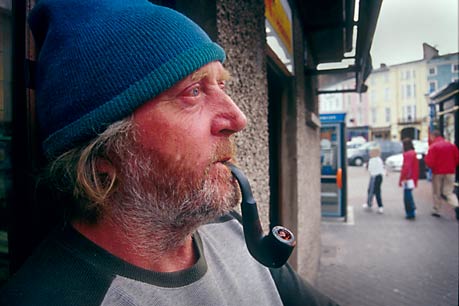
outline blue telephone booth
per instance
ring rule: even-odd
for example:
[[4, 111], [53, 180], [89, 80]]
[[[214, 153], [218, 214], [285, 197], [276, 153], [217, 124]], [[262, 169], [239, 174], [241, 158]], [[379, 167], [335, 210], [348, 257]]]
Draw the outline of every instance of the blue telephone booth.
[[321, 124], [320, 137], [321, 154], [320, 158], [321, 162], [321, 206], [322, 216], [331, 217], [342, 217], [346, 218], [347, 204], [347, 168], [346, 145], [346, 136], [345, 113], [336, 113], [332, 114], [321, 114], [320, 117]]

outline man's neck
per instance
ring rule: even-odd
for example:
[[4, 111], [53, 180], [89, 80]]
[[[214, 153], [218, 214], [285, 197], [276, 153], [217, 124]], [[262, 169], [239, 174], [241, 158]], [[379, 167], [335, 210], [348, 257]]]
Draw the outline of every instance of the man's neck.
[[[197, 261], [197, 253], [191, 235], [187, 236], [183, 244], [173, 249], [166, 251], [160, 251], [152, 249], [148, 250], [137, 248], [130, 244], [126, 234], [120, 226], [117, 226], [108, 220], [103, 220], [94, 225], [78, 222], [72, 224], [75, 229], [87, 238], [105, 250], [129, 263], [147, 270], [158, 272], [173, 272], [189, 268]], [[154, 237], [158, 239], [164, 239], [164, 237]]]

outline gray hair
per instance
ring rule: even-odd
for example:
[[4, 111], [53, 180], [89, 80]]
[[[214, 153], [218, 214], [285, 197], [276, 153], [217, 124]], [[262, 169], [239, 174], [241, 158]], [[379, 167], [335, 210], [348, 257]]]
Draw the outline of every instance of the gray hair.
[[117, 174], [115, 166], [112, 173], [105, 173], [98, 168], [98, 164], [102, 161], [111, 164], [110, 153], [122, 150], [126, 150], [126, 140], [134, 137], [132, 119], [129, 117], [112, 124], [100, 135], [84, 145], [70, 150], [57, 157], [48, 167], [46, 179], [62, 194], [67, 196], [71, 196], [73, 200], [69, 207], [66, 207], [66, 214], [72, 220], [78, 219], [82, 221], [92, 223], [96, 222], [104, 210], [104, 206], [110, 196], [116, 189]]

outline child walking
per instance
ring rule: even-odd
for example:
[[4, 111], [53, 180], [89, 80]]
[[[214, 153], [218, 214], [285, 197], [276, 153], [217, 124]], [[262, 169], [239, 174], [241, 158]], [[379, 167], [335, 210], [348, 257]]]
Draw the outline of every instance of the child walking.
[[417, 186], [419, 174], [419, 162], [416, 156], [416, 153], [411, 139], [407, 138], [402, 140], [404, 153], [403, 154], [403, 163], [402, 168], [400, 173], [399, 184], [400, 187], [403, 187], [404, 191], [404, 203], [406, 215], [406, 219], [415, 219], [415, 211], [416, 209], [412, 193], [412, 190]]
[[376, 197], [378, 208], [377, 212], [381, 214], [383, 213], [383, 207], [381, 195], [381, 185], [383, 180], [383, 176], [385, 172], [384, 163], [380, 156], [380, 149], [377, 147], [370, 149], [370, 158], [368, 164], [368, 170], [370, 175], [370, 179], [368, 187], [367, 202], [363, 204], [364, 208], [370, 209], [372, 205], [373, 197]]

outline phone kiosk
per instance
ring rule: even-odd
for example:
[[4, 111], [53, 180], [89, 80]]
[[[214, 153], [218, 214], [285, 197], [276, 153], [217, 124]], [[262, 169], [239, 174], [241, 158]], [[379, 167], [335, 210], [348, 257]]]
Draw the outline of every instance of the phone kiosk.
[[320, 157], [321, 163], [321, 206], [322, 216], [327, 217], [347, 217], [347, 167], [346, 144], [346, 130], [345, 113], [336, 113], [332, 114], [320, 114], [321, 125], [320, 138], [321, 153]]

